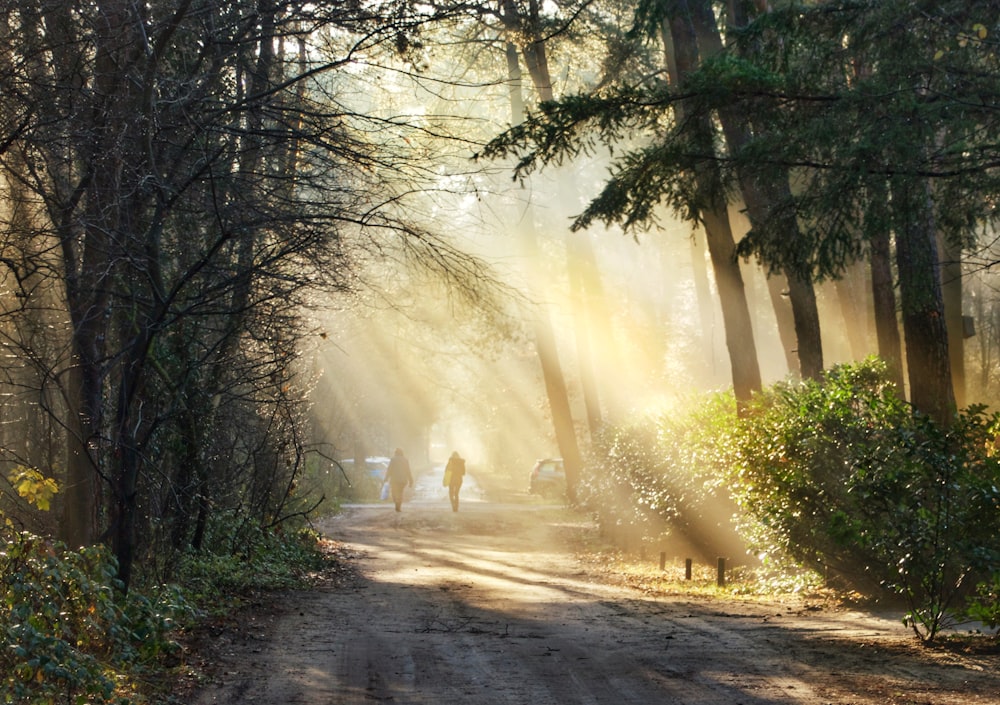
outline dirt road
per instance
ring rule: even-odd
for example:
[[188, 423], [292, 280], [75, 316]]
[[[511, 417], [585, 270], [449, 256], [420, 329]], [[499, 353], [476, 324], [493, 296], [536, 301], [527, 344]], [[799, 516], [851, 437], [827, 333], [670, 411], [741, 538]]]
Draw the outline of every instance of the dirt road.
[[872, 704], [995, 705], [1000, 702], [1000, 658], [997, 654], [923, 650], [897, 621], [849, 611], [811, 609], [802, 604], [651, 596], [598, 579], [569, 549], [590, 528], [585, 518], [551, 505], [467, 502], [457, 514], [450, 511], [445, 498], [408, 503], [399, 515], [386, 505], [352, 507], [322, 525], [356, 568], [341, 584], [286, 595], [272, 612], [260, 615], [245, 630], [218, 636], [215, 676], [193, 699], [198, 704], [320, 705], [383, 702], [419, 705], [532, 705], [682, 703], [686, 705], [865, 705]]

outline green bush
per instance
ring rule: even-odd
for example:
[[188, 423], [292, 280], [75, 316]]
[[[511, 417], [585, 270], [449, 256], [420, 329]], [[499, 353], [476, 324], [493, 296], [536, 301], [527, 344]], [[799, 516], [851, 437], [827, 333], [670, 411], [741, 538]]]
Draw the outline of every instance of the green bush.
[[920, 637], [929, 640], [955, 619], [970, 618], [995, 626], [1000, 620], [1000, 462], [998, 455], [999, 417], [974, 406], [958, 416], [950, 429], [941, 429], [897, 396], [881, 361], [871, 360], [828, 370], [821, 381], [783, 382], [758, 394], [738, 420], [731, 395], [716, 395], [684, 416], [664, 414], [646, 416], [605, 432], [581, 494], [605, 526], [627, 530], [648, 540], [680, 535], [707, 556], [731, 554], [733, 542], [721, 547], [717, 536], [726, 532], [718, 509], [731, 506], [744, 543], [760, 558], [771, 582], [780, 571], [795, 568], [823, 576], [828, 584], [878, 598], [902, 598], [906, 604], [905, 620]]
[[990, 578], [981, 582], [977, 586], [976, 593], [968, 601], [962, 616], [970, 620], [982, 622], [986, 627], [994, 629], [1000, 627], [1000, 572], [993, 574]]
[[181, 557], [177, 574], [177, 578], [193, 601], [207, 609], [227, 609], [227, 604], [251, 593], [301, 586], [306, 575], [324, 569], [326, 558], [318, 548], [319, 535], [309, 529], [286, 530], [279, 528], [265, 528], [247, 522], [239, 523], [234, 516], [222, 513], [211, 520], [206, 541], [211, 550], [187, 553]]
[[1000, 568], [1000, 470], [995, 443], [1000, 421], [976, 407], [959, 416], [951, 429], [941, 429], [897, 397], [881, 363], [873, 359], [862, 364], [842, 366], [829, 371], [821, 382], [783, 383], [760, 395], [728, 438], [732, 489], [738, 502], [755, 524], [754, 538], [763, 551], [786, 554], [827, 576], [830, 581], [875, 595], [883, 591], [901, 596], [908, 605], [906, 620], [921, 637], [929, 640], [954, 617], [962, 597], [968, 597], [972, 586]]
[[5, 703], [47, 703], [60, 702], [131, 703], [135, 695], [130, 686], [131, 679], [146, 668], [154, 667], [158, 658], [177, 647], [168, 637], [177, 617], [190, 611], [175, 590], [160, 590], [154, 599], [134, 593], [124, 598], [115, 583], [116, 563], [105, 546], [94, 546], [71, 551], [60, 544], [25, 533], [7, 532], [2, 533], [3, 550], [0, 554], [0, 595], [3, 599], [0, 614], [0, 693]]
[[719, 555], [735, 558], [745, 555], [745, 549], [730, 520], [735, 510], [725, 486], [717, 439], [732, 422], [735, 415], [735, 404], [731, 395], [720, 394], [714, 396], [685, 416], [663, 412], [642, 416], [627, 424], [608, 429], [599, 440], [595, 459], [591, 461], [580, 490], [581, 499], [597, 516], [605, 532], [629, 536], [628, 542], [646, 541], [668, 543], [677, 538], [699, 558], [714, 561]]

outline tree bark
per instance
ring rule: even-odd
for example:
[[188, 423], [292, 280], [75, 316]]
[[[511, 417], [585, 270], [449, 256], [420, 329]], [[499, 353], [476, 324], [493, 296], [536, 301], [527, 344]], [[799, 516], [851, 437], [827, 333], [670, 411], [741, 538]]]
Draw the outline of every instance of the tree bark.
[[591, 317], [587, 314], [591, 308], [587, 283], [586, 254], [580, 251], [584, 245], [586, 236], [581, 233], [569, 240], [569, 260], [568, 264], [574, 326], [574, 331], [581, 382], [589, 432], [592, 440], [597, 437], [603, 424], [603, 418], [592, 344]]
[[961, 248], [945, 238], [939, 238], [942, 255], [942, 291], [952, 380], [957, 408], [964, 408], [967, 404], [966, 397], [965, 360], [965, 329], [963, 317], [963, 283], [961, 256]]
[[896, 237], [896, 257], [901, 297], [903, 325], [911, 404], [947, 429], [952, 423], [956, 407], [953, 389], [943, 302], [937, 241], [928, 185], [924, 182], [898, 183], [892, 185], [892, 197], [898, 221], [903, 224]]
[[[801, 268], [797, 269], [785, 267], [783, 272], [787, 280], [795, 332], [800, 373], [804, 378], [819, 379], [824, 369], [820, 322], [814, 289], [810, 273]], [[788, 177], [755, 177], [740, 167], [737, 174], [752, 228], [756, 230], [765, 228], [780, 233], [782, 241], [795, 245], [802, 237], [793, 213], [782, 210], [781, 206], [791, 198]], [[701, 51], [707, 56], [716, 55], [724, 49], [711, 4], [706, 0], [690, 0], [691, 18]], [[751, 132], [751, 116], [728, 109], [719, 110], [719, 117], [730, 151], [737, 152], [745, 146]]]
[[[104, 356], [104, 338], [101, 327], [108, 310], [107, 276], [101, 263], [101, 252], [107, 251], [108, 241], [100, 227], [87, 232], [90, 239], [83, 246], [77, 240], [84, 231], [74, 217], [78, 203], [73, 197], [89, 187], [94, 177], [93, 170], [78, 166], [74, 153], [75, 146], [53, 137], [43, 151], [46, 175], [51, 180], [56, 197], [47, 200], [48, 213], [58, 242], [63, 289], [70, 326], [69, 365], [64, 392], [67, 406], [66, 435], [66, 467], [61, 489], [62, 510], [59, 521], [59, 537], [71, 547], [92, 544], [98, 537], [99, 517], [103, 510], [103, 485], [96, 457], [101, 421], [101, 362]], [[46, 126], [57, 125], [64, 119], [77, 119], [82, 125], [89, 116], [74, 97], [84, 84], [78, 69], [81, 62], [73, 49], [78, 45], [70, 5], [49, 2], [36, 8], [30, 2], [21, 7], [19, 31], [28, 45], [38, 44], [26, 65], [32, 84], [40, 86], [52, 85], [54, 90], [32, 108], [40, 113], [38, 122]], [[46, 43], [52, 49], [49, 65], [37, 58], [44, 55]], [[89, 150], [99, 154], [101, 147]]]
[[870, 254], [871, 288], [878, 353], [887, 366], [888, 372], [900, 395], [905, 395], [904, 374], [904, 367], [892, 267], [891, 239], [888, 231], [883, 227], [875, 226], [870, 233]]
[[[730, 359], [733, 385], [738, 411], [742, 413], [753, 394], [761, 389], [761, 378], [749, 309], [743, 279], [736, 256], [736, 249], [717, 165], [709, 158], [695, 167], [700, 211], [699, 216], [704, 226], [711, 260], [721, 301], [727, 348]], [[687, 76], [697, 69], [699, 56], [695, 31], [689, 13], [684, 11], [685, 2], [680, 2], [664, 28], [664, 33], [670, 35], [670, 41], [665, 41], [665, 46], [673, 46], [677, 86], [683, 86]], [[707, 145], [712, 143], [712, 127], [706, 116], [699, 116], [695, 127], [702, 142]], [[677, 105], [678, 119], [686, 119], [684, 105]]]
[[801, 368], [798, 357], [798, 346], [795, 333], [795, 322], [793, 309], [789, 300], [790, 296], [789, 283], [787, 278], [782, 272], [775, 272], [765, 276], [768, 290], [777, 325], [780, 343], [785, 357], [785, 362], [789, 373], [801, 376]]
[[[533, 321], [534, 339], [543, 375], [557, 442], [563, 461], [567, 487], [567, 500], [573, 504], [576, 500], [576, 492], [583, 464], [562, 367], [560, 363], [555, 338], [547, 310], [539, 310]], [[521, 72], [517, 59], [516, 45], [509, 40], [506, 51], [512, 104], [512, 123], [517, 124], [525, 120]], [[536, 87], [542, 99], [551, 98], [551, 81], [547, 79], [547, 65], [544, 58], [544, 43], [537, 37], [530, 45], [529, 69], [544, 70], [536, 79]], [[529, 206], [521, 236], [529, 267], [535, 267], [538, 259], [537, 242]], [[504, 6], [503, 21], [512, 38], [517, 34], [520, 22], [513, 2], [506, 0]], [[529, 275], [529, 282], [538, 282], [538, 277]], [[544, 305], [539, 297], [534, 297], [539, 306]]]

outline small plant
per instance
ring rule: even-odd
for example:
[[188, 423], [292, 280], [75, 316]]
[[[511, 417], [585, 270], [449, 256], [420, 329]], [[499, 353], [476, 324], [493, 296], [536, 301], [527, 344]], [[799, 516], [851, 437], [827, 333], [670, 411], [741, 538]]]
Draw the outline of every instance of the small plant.
[[[138, 699], [129, 681], [178, 647], [168, 636], [178, 618], [191, 616], [191, 610], [176, 589], [161, 588], [150, 598], [134, 591], [124, 598], [116, 582], [117, 566], [108, 548], [100, 545], [70, 550], [60, 543], [24, 532], [15, 532], [6, 524], [0, 531], [0, 692], [8, 703], [50, 703], [61, 702], [126, 704]], [[55, 482], [33, 469], [20, 467], [8, 477], [20, 496], [40, 509], [47, 509], [52, 496], [59, 490]]]
[[178, 578], [194, 601], [208, 609], [227, 609], [230, 604], [252, 593], [301, 586], [307, 575], [321, 570], [325, 565], [325, 557], [319, 549], [319, 534], [307, 528], [292, 531], [243, 525], [234, 529], [235, 523], [220, 519], [213, 522], [209, 532], [214, 552], [187, 553], [180, 561]]
[[993, 574], [990, 578], [979, 583], [974, 595], [969, 598], [963, 616], [968, 620], [981, 622], [990, 629], [997, 629], [1000, 625], [1000, 571]]

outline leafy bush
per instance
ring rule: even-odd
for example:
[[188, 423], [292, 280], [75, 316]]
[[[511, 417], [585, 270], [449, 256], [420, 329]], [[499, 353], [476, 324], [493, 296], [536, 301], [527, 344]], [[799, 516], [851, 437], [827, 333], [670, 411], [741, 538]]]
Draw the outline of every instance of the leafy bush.
[[717, 442], [718, 435], [731, 424], [735, 415], [735, 404], [731, 395], [720, 394], [712, 397], [686, 417], [664, 412], [646, 415], [624, 425], [607, 430], [598, 443], [598, 450], [580, 489], [581, 498], [597, 515], [605, 533], [625, 533], [634, 541], [667, 541], [678, 538], [700, 558], [714, 561], [717, 556], [745, 555], [745, 550], [730, 521], [735, 509], [724, 485]]
[[989, 628], [995, 629], [1000, 626], [1000, 571], [978, 584], [975, 595], [969, 598], [966, 608], [962, 615], [972, 621], [979, 621]]
[[[182, 586], [154, 586], [143, 591], [134, 586], [126, 596], [117, 580], [117, 563], [106, 545], [92, 546], [73, 551], [59, 543], [25, 532], [15, 533], [8, 522], [0, 521], [0, 703], [48, 705], [55, 702], [122, 704], [144, 701], [136, 683], [165, 668], [165, 658], [180, 647], [169, 638], [180, 622], [193, 622], [197, 615], [193, 600], [225, 610], [247, 591], [275, 589], [300, 584], [304, 574], [325, 566], [318, 535], [306, 529], [285, 532], [281, 527], [266, 529], [231, 515], [220, 515], [210, 525], [206, 543], [216, 552], [185, 556], [181, 576]], [[20, 497], [37, 509], [45, 510], [59, 487], [35, 469], [17, 468], [7, 478]]]
[[975, 582], [1000, 568], [1000, 470], [995, 443], [1000, 421], [976, 407], [959, 416], [952, 429], [942, 429], [897, 398], [880, 362], [871, 359], [863, 364], [835, 367], [821, 381], [778, 385], [759, 396], [729, 439], [731, 482], [738, 503], [756, 523], [754, 538], [764, 551], [787, 554], [836, 581], [871, 594], [884, 590], [904, 597], [909, 610], [905, 619], [921, 637], [930, 640], [951, 618], [952, 610]]
[[128, 703], [134, 696], [128, 685], [130, 677], [155, 664], [157, 659], [177, 647], [168, 637], [177, 617], [190, 611], [176, 591], [163, 590], [153, 599], [135, 593], [123, 598], [114, 581], [118, 566], [105, 546], [94, 546], [71, 551], [60, 544], [25, 533], [7, 532], [2, 535], [3, 550], [0, 554], [0, 690], [6, 703], [42, 703], [63, 702]]
[[265, 528], [245, 523], [241, 524], [223, 513], [211, 520], [206, 540], [211, 550], [185, 554], [180, 561], [177, 578], [191, 598], [199, 605], [226, 609], [227, 603], [238, 600], [241, 596], [257, 592], [300, 586], [307, 574], [321, 570], [325, 564], [325, 557], [319, 548], [319, 535], [305, 528], [294, 531], [285, 531], [278, 528]]
[[775, 577], [778, 571], [804, 568], [837, 587], [853, 589], [873, 597], [901, 596], [907, 607], [905, 620], [921, 638], [930, 640], [948, 623], [963, 616], [995, 625], [1000, 619], [1000, 462], [998, 455], [999, 418], [976, 406], [963, 412], [949, 429], [941, 429], [897, 396], [881, 361], [872, 359], [828, 370], [822, 380], [778, 384], [756, 396], [743, 418], [737, 419], [731, 396], [715, 396], [684, 418], [665, 414], [645, 417], [607, 432], [585, 485], [587, 500], [605, 525], [624, 527], [646, 537], [682, 535], [707, 556], [727, 554], [712, 538], [725, 528], [714, 514], [732, 500], [741, 535]]

